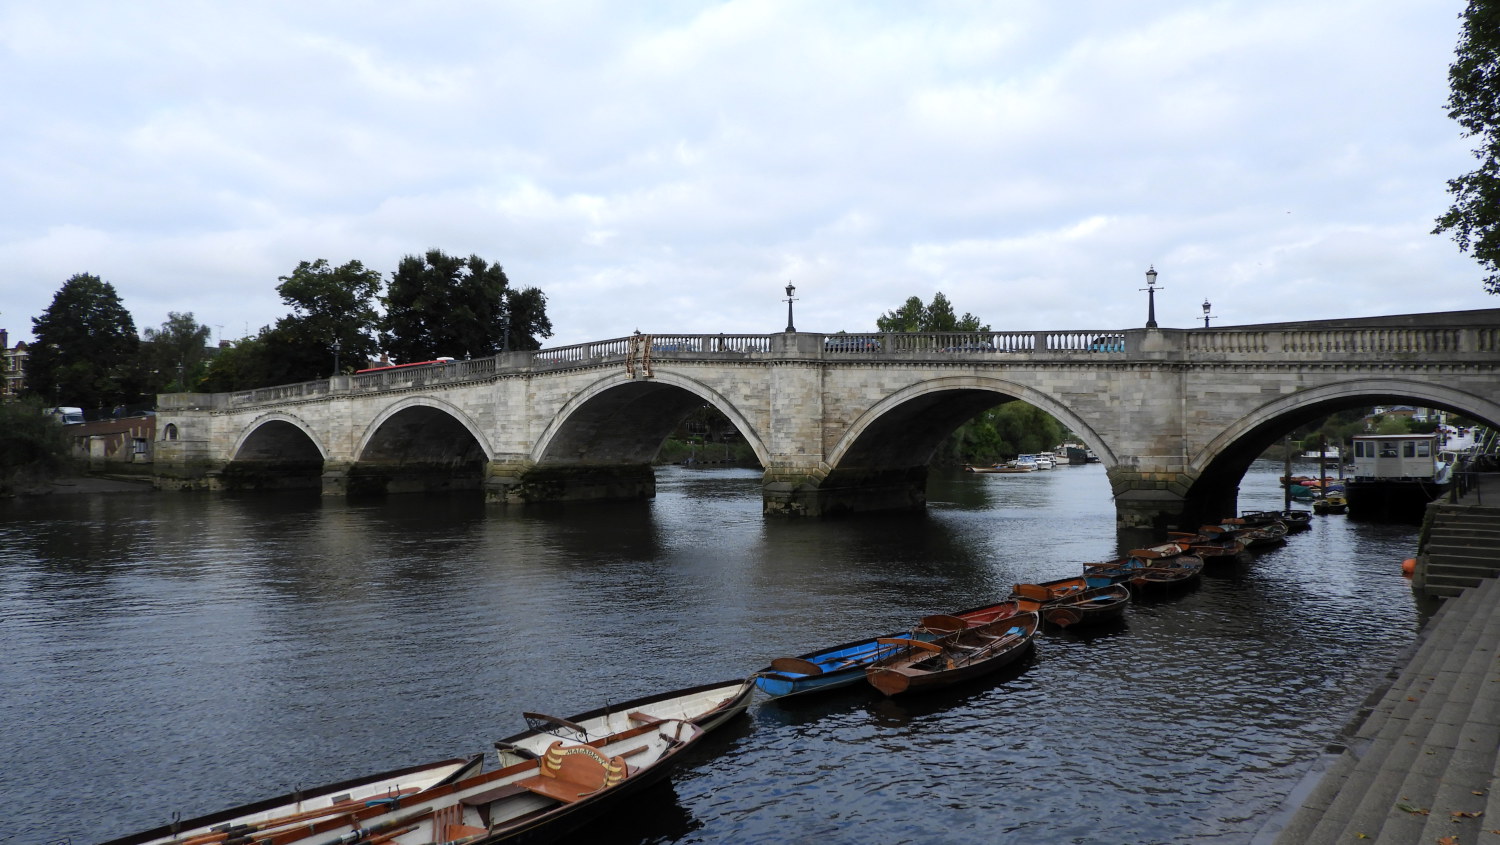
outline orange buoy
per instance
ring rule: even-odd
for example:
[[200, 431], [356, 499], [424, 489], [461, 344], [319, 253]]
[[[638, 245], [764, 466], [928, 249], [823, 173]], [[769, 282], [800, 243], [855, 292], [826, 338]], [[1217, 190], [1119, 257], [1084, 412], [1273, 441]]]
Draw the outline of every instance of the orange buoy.
[[1403, 561], [1401, 567], [1402, 574], [1407, 577], [1411, 577], [1414, 573], [1416, 563], [1415, 559], [1410, 558]]

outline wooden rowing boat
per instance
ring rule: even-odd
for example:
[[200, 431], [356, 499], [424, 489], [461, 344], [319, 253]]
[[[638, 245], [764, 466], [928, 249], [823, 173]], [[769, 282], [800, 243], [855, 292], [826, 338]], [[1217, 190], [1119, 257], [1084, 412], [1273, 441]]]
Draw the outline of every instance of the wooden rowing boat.
[[305, 825], [333, 819], [348, 819], [371, 802], [405, 802], [429, 789], [451, 783], [478, 773], [483, 766], [483, 755], [468, 758], [444, 760], [424, 765], [409, 767], [307, 789], [191, 818], [110, 840], [102, 845], [163, 845], [168, 842], [189, 845], [218, 845], [233, 837], [266, 836], [292, 825]]
[[756, 679], [752, 677], [708, 684], [631, 700], [599, 708], [565, 718], [530, 712], [522, 714], [530, 729], [495, 741], [497, 761], [501, 767], [539, 758], [556, 738], [585, 744], [650, 723], [671, 720], [690, 721], [706, 732], [745, 712], [754, 693]]
[[1015, 584], [1011, 596], [1019, 600], [1036, 602], [1043, 622], [1064, 628], [1093, 626], [1121, 618], [1130, 598], [1129, 590], [1121, 584], [1106, 584], [1083, 577], [1046, 581], [1038, 584]]
[[1287, 526], [1279, 520], [1268, 524], [1247, 528], [1241, 531], [1237, 538], [1245, 543], [1247, 549], [1263, 549], [1281, 545], [1285, 543], [1288, 532]]
[[1200, 581], [1204, 564], [1203, 559], [1195, 555], [1185, 554], [1154, 561], [1133, 572], [1129, 580], [1130, 587], [1138, 594], [1162, 593], [1190, 586]]
[[266, 839], [261, 845], [351, 845], [357, 843], [476, 845], [549, 842], [569, 834], [667, 777], [705, 732], [687, 720], [666, 720], [645, 724], [583, 744], [554, 739], [540, 757], [479, 774], [418, 793], [396, 806], [369, 807], [336, 824], [319, 823]]
[[969, 627], [934, 642], [908, 638], [892, 638], [883, 641], [898, 650], [865, 669], [865, 675], [869, 683], [888, 696], [932, 690], [987, 675], [1015, 662], [1032, 649], [1034, 635], [1040, 621], [1036, 612], [1026, 611], [976, 627]]

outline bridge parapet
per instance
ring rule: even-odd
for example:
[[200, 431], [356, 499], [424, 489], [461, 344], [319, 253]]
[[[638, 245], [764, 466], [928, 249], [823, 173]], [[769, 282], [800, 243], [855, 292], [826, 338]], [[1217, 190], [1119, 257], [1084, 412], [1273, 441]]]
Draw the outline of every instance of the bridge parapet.
[[1310, 355], [1339, 359], [1390, 356], [1441, 355], [1445, 358], [1479, 357], [1490, 358], [1500, 349], [1500, 329], [1490, 326], [1415, 328], [1403, 327], [1375, 328], [1339, 328], [1304, 330], [1229, 329], [1208, 331], [1193, 330], [1182, 332], [1183, 348], [1188, 360], [1221, 359], [1232, 356], [1296, 356], [1301, 361]]

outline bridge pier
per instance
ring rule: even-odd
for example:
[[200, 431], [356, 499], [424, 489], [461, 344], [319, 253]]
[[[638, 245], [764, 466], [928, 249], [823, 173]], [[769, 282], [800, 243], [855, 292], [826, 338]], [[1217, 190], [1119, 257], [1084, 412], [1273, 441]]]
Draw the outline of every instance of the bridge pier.
[[516, 503], [600, 500], [654, 499], [656, 489], [654, 470], [649, 464], [529, 465], [504, 462], [491, 462], [487, 468], [483, 485], [486, 501], [490, 503]]
[[[1194, 512], [1204, 509], [1201, 504], [1189, 502], [1188, 493], [1197, 479], [1197, 473], [1165, 470], [1144, 470], [1138, 467], [1114, 466], [1106, 470], [1115, 500], [1117, 529], [1149, 529], [1155, 532], [1196, 526], [1205, 519]], [[1230, 512], [1234, 507], [1231, 494]], [[1223, 514], [1216, 511], [1214, 518]]]
[[773, 469], [766, 470], [762, 486], [764, 515], [824, 517], [875, 511], [908, 511], [925, 509], [928, 467], [921, 466], [898, 469], [853, 471], [845, 470], [825, 476], [814, 473], [797, 473]]

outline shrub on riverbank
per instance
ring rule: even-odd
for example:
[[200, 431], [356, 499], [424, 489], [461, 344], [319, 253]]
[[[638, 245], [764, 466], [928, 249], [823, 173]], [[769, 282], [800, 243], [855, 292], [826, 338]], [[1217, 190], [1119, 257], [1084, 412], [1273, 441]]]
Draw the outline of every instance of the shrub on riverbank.
[[64, 427], [53, 418], [43, 414], [41, 402], [35, 398], [0, 405], [0, 495], [13, 495], [19, 490], [35, 486], [65, 473], [69, 448]]

